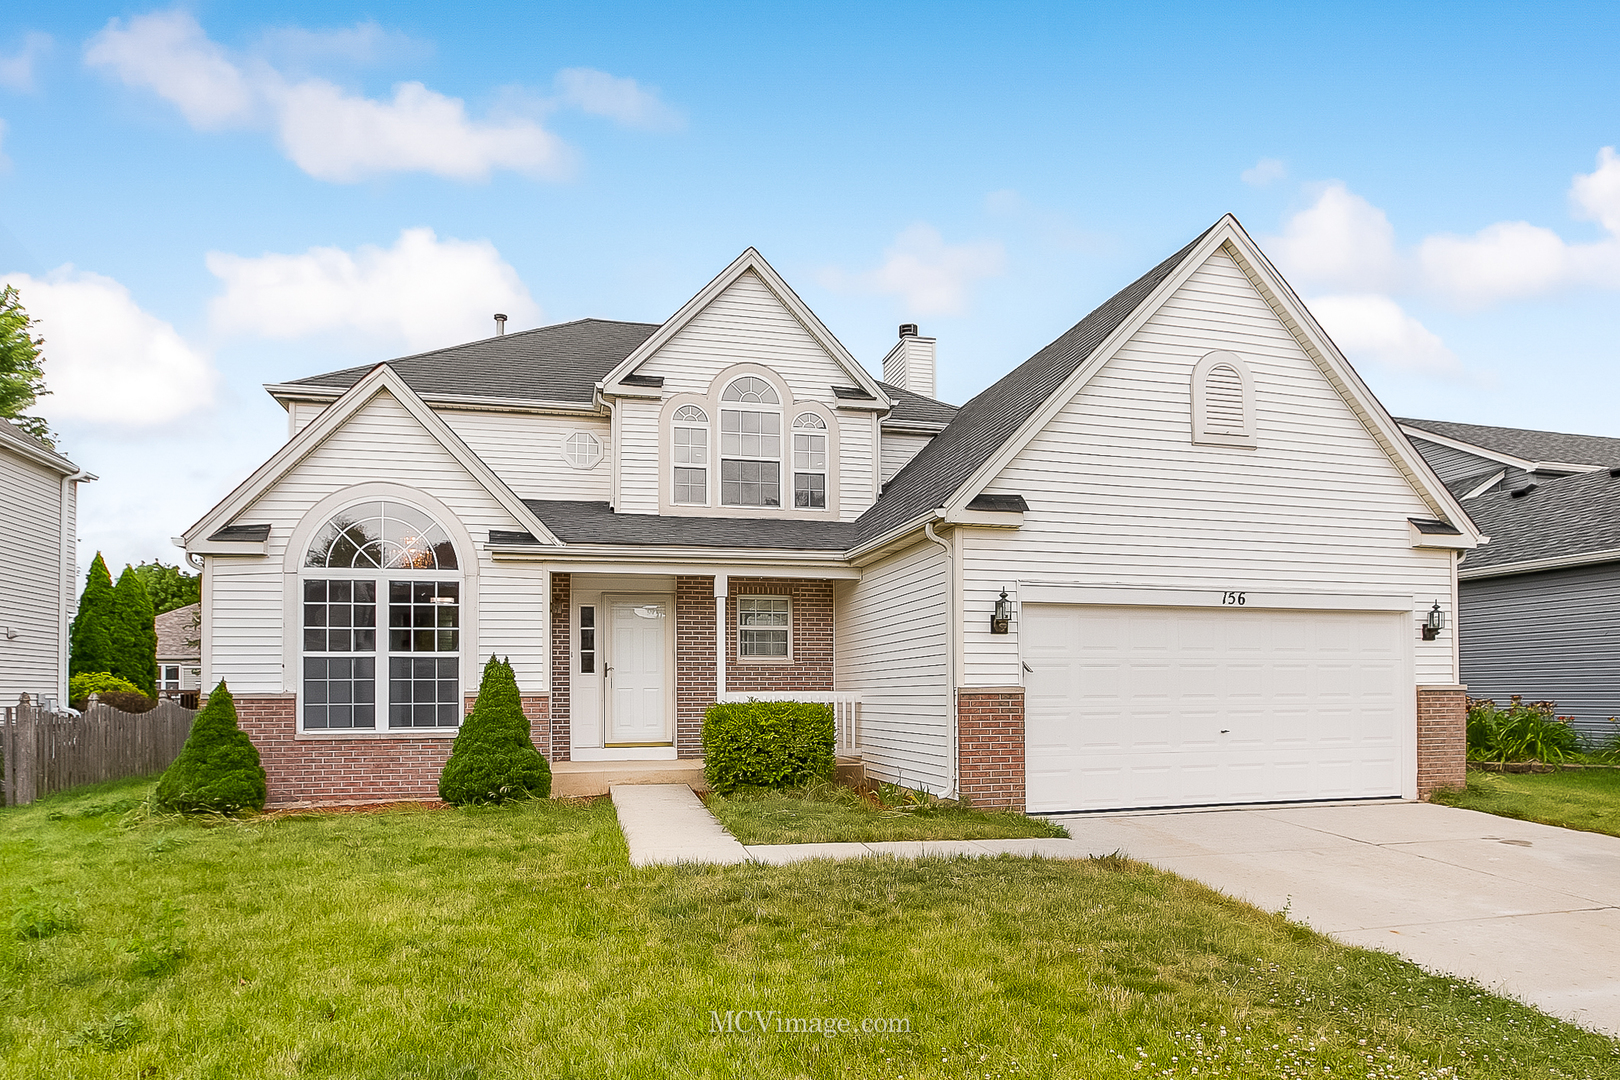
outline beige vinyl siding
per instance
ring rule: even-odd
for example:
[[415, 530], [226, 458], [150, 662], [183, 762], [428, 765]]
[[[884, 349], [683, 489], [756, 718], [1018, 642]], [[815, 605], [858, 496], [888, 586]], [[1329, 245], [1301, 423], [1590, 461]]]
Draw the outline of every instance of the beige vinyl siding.
[[[844, 521], [853, 521], [872, 505], [874, 497], [873, 450], [875, 417], [868, 413], [837, 412], [836, 417], [839, 429], [839, 454], [840, 518]], [[789, 460], [786, 473], [791, 474], [791, 460]], [[791, 443], [785, 448], [791, 452]]]
[[860, 739], [867, 771], [886, 780], [943, 792], [949, 781], [947, 711], [948, 698], [945, 631], [947, 615], [947, 568], [942, 549], [930, 543], [921, 543], [865, 568], [859, 582], [840, 586], [835, 595], [835, 621], [838, 631], [835, 649], [836, 684], [840, 691], [861, 695]]
[[[436, 414], [522, 499], [611, 501], [612, 496], [610, 426], [606, 417], [579, 417], [439, 409]], [[595, 467], [586, 471], [569, 466], [563, 451], [564, 440], [575, 431], [585, 431], [595, 436], [602, 446], [603, 457]]]
[[[1413, 596], [1412, 632], [1418, 683], [1455, 684], [1452, 629], [1430, 644], [1416, 640], [1422, 612], [1438, 599], [1451, 621], [1450, 552], [1410, 548], [1406, 518], [1433, 515], [1231, 260], [1218, 253], [1197, 271], [987, 488], [991, 492], [1023, 495], [1031, 507], [1018, 531], [965, 530], [960, 542], [964, 561], [965, 684], [1000, 685], [1020, 682], [1016, 635], [990, 635], [989, 614], [1001, 587], [1022, 581], [1124, 587]], [[1253, 373], [1258, 424], [1256, 449], [1190, 444], [1190, 375], [1200, 356], [1221, 348], [1241, 356]]]
[[659, 441], [661, 404], [653, 400], [620, 400], [615, 407], [621, 450], [619, 458], [618, 493], [615, 506], [618, 513], [658, 514], [659, 509], [659, 489], [663, 479], [660, 469], [661, 458]]
[[62, 562], [62, 475], [0, 446], [0, 542], [6, 554], [0, 560], [0, 597], [4, 597], [0, 626], [18, 632], [13, 639], [0, 630], [0, 707], [16, 706], [20, 694], [59, 696], [65, 657], [61, 655], [61, 603], [64, 573]]
[[[543, 690], [548, 684], [544, 573], [536, 569], [524, 574], [495, 565], [480, 549], [490, 528], [515, 529], [518, 522], [390, 395], [384, 391], [365, 405], [232, 523], [272, 525], [267, 557], [211, 556], [207, 562], [213, 596], [206, 650], [211, 679], [226, 678], [236, 693], [266, 693], [296, 690], [294, 672], [283, 673], [284, 578], [291, 579], [304, 553], [286, 550], [293, 531], [317, 502], [348, 487], [369, 482], [389, 482], [421, 491], [447, 505], [474, 541], [474, 551], [459, 551], [463, 566], [477, 565], [479, 621], [475, 633], [464, 633], [463, 657], [486, 657], [491, 651], [510, 656], [524, 690]], [[532, 624], [518, 613], [533, 610]]]
[[932, 436], [892, 433], [885, 431], [882, 435], [882, 482], [886, 484], [924, 447], [931, 441]]
[[295, 436], [324, 411], [328, 405], [308, 402], [293, 402], [288, 406], [289, 424], [289, 439]]

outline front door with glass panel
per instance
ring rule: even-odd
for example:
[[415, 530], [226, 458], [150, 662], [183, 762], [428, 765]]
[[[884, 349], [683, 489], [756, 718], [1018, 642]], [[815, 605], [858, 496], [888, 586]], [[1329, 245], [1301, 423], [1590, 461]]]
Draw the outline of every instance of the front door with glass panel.
[[666, 745], [671, 742], [669, 692], [669, 601], [662, 597], [618, 597], [608, 598], [608, 651], [606, 671], [608, 710], [605, 745]]

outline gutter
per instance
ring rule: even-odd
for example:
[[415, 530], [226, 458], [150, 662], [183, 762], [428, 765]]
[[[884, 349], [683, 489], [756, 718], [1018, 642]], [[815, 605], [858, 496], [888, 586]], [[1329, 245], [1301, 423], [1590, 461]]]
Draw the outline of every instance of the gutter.
[[69, 487], [74, 483], [94, 481], [98, 477], [79, 467], [76, 472], [62, 475], [59, 493], [60, 585], [58, 602], [59, 626], [59, 667], [57, 678], [58, 701], [64, 706], [69, 704], [69, 679], [70, 625], [69, 610], [73, 606], [75, 575], [70, 571], [73, 561], [72, 556], [76, 543], [76, 528], [69, 528], [69, 496], [71, 491], [74, 505], [73, 522], [76, 526], [77, 506], [77, 493]]
[[1477, 567], [1470, 570], [1465, 562], [1458, 571], [1458, 578], [1464, 581], [1540, 571], [1584, 566], [1615, 561], [1620, 561], [1620, 547], [1592, 552], [1550, 557], [1494, 566]]
[[[955, 563], [953, 545], [938, 536], [934, 529], [935, 520], [929, 520], [923, 524], [923, 533], [929, 541], [938, 545], [944, 550], [946, 560], [947, 582], [946, 669], [948, 752], [946, 798], [956, 798], [958, 783], [958, 717], [956, 687], [957, 683], [956, 661], [958, 639], [962, 636], [958, 609], [959, 593], [955, 586]], [[936, 520], [943, 520], [943, 516], [936, 513]]]

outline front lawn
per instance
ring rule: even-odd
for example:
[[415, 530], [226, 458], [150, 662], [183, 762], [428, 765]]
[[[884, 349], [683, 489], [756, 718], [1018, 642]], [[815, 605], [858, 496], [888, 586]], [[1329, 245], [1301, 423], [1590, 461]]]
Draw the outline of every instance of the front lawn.
[[1075, 863], [1023, 859], [821, 862], [775, 867], [629, 869], [610, 804], [538, 802], [511, 808], [282, 816], [244, 822], [144, 820], [126, 813], [151, 785], [122, 782], [0, 811], [0, 1078], [369, 1078], [696, 1077], [1299, 1077], [1612, 1077], [1620, 1073], [1618, 1044], [1387, 955], [1340, 947], [1303, 928], [1141, 865], [1115, 858]]
[[1620, 836], [1620, 769], [1594, 768], [1530, 774], [1496, 773], [1470, 770], [1465, 791], [1434, 794], [1434, 802], [1557, 826]]
[[877, 805], [843, 785], [824, 784], [798, 789], [741, 793], [726, 797], [710, 794], [705, 801], [712, 813], [743, 845], [770, 844], [928, 840], [970, 840], [1068, 836], [1067, 831], [1058, 825], [1016, 813], [978, 810], [948, 802], [906, 807]]

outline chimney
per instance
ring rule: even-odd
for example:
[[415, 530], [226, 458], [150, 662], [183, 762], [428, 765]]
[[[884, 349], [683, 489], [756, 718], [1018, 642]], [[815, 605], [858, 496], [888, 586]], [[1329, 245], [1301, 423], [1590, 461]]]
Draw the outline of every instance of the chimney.
[[496, 327], [496, 336], [504, 336], [508, 315], [501, 313], [496, 313], [494, 316]]
[[883, 382], [929, 397], [935, 397], [935, 338], [920, 336], [918, 324], [906, 323], [899, 326], [899, 340], [884, 359], [882, 366]]

